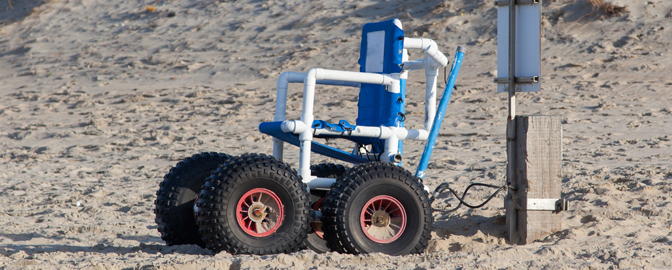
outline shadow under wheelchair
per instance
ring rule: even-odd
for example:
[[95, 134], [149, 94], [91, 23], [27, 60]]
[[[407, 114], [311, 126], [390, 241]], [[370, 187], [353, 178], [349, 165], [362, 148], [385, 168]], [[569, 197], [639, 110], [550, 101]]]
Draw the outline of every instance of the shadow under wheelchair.
[[[212, 255], [212, 252], [196, 245], [183, 245], [169, 246], [165, 245], [159, 237], [151, 236], [124, 236], [118, 237], [115, 239], [130, 240], [135, 240], [140, 243], [136, 246], [129, 245], [125, 246], [114, 243], [114, 239], [105, 239], [100, 241], [94, 245], [77, 245], [78, 239], [65, 237], [51, 237], [33, 233], [28, 234], [0, 234], [0, 255], [9, 256], [22, 251], [29, 256], [36, 254], [59, 252], [78, 253], [99, 253], [103, 254], [114, 253], [121, 255], [136, 253], [140, 251], [149, 254], [173, 254], [196, 255]], [[43, 243], [26, 243], [27, 241], [36, 239], [37, 238], [44, 238]], [[74, 244], [42, 244], [45, 242], [69, 242]], [[151, 241], [146, 240], [151, 238]]]

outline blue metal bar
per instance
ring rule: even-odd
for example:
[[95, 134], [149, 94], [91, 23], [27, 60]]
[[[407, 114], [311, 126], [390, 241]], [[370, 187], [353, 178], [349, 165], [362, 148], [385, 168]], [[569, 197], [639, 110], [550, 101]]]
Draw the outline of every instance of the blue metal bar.
[[420, 178], [424, 178], [426, 169], [427, 169], [428, 165], [444, 116], [445, 112], [450, 101], [450, 99], [460, 68], [466, 49], [460, 46], [458, 46], [452, 65], [448, 82], [441, 98], [433, 124], [419, 164], [415, 176]]
[[[339, 149], [324, 145], [313, 141], [312, 144], [311, 151], [322, 155], [354, 164], [360, 164], [370, 162], [370, 161], [359, 156], [348, 153]], [[296, 146], [300, 146], [299, 136], [281, 131], [281, 120], [276, 122], [264, 122], [259, 125], [260, 132], [273, 136], [273, 137], [289, 143]]]

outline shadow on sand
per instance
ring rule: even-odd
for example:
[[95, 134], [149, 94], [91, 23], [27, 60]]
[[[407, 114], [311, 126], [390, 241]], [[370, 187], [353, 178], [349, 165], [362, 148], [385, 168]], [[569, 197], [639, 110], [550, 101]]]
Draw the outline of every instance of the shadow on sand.
[[3, 242], [0, 251], [0, 255], [8, 256], [15, 253], [22, 251], [29, 255], [40, 253], [65, 252], [76, 253], [80, 252], [87, 253], [114, 253], [122, 255], [134, 253], [141, 251], [150, 254], [171, 254], [200, 255], [212, 255], [212, 252], [208, 250], [195, 245], [166, 246], [159, 238], [154, 241], [146, 241], [157, 237], [150, 236], [121, 236], [120, 239], [129, 240], [136, 240], [141, 243], [136, 246], [118, 246], [110, 241], [104, 240], [93, 246], [86, 246], [74, 244], [79, 240], [72, 238], [73, 245], [30, 244], [25, 244], [21, 242], [37, 238], [42, 238], [60, 240], [68, 237], [50, 237], [32, 233], [30, 234], [0, 234], [0, 238], [4, 238], [11, 239], [13, 243]]
[[0, 0], [0, 26], [2, 26], [14, 22], [19, 21], [33, 13], [34, 8], [38, 7], [42, 5], [47, 1], [44, 0]]

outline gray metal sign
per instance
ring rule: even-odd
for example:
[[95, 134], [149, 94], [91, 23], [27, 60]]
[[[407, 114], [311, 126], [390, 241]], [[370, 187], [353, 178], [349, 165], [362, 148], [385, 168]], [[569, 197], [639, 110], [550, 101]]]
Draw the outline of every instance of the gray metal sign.
[[[535, 92], [540, 91], [540, 41], [541, 0], [516, 0], [515, 11], [515, 83], [515, 88], [516, 92]], [[509, 27], [510, 16], [509, 9], [509, 1], [495, 1], [498, 8], [498, 42], [497, 46], [498, 54], [497, 64], [498, 78], [494, 80], [497, 84], [497, 92], [508, 92], [509, 77], [509, 36], [510, 38]]]

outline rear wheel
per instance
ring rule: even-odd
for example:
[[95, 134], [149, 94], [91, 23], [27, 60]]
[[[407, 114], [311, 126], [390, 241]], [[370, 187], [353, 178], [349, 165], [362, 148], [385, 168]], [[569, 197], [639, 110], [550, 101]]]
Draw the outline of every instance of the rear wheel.
[[371, 162], [354, 167], [339, 178], [327, 195], [323, 208], [323, 227], [325, 238], [329, 247], [335, 251], [356, 254], [380, 252], [391, 255], [402, 255], [412, 253], [420, 253], [426, 248], [431, 237], [431, 226], [433, 222], [432, 212], [429, 199], [420, 180], [407, 171], [393, 164], [377, 162]]
[[213, 172], [202, 189], [197, 203], [199, 231], [202, 235], [208, 249], [215, 252], [226, 251], [233, 254], [255, 254], [260, 255], [276, 253], [289, 253], [300, 249], [308, 231], [309, 203], [308, 192], [296, 172], [285, 163], [266, 155], [249, 154], [233, 158]]
[[[327, 245], [326, 240], [324, 240], [324, 233], [322, 229], [322, 221], [311, 221], [311, 229], [307, 236], [305, 243], [310, 249], [318, 253], [323, 253], [331, 251]], [[330, 163], [323, 164], [313, 165], [310, 167], [312, 175], [323, 178], [336, 178], [344, 174], [347, 170], [346, 166]], [[311, 208], [315, 211], [321, 211], [326, 195], [327, 191], [317, 190], [311, 190]]]
[[158, 230], [161, 234], [161, 238], [169, 245], [195, 244], [205, 248], [205, 244], [201, 239], [195, 217], [195, 204], [197, 195], [205, 181], [205, 180], [218, 165], [224, 163], [230, 156], [220, 153], [201, 153], [185, 159], [181, 161], [164, 176], [164, 180], [160, 183], [160, 187], [156, 194], [155, 207], [156, 221]]

